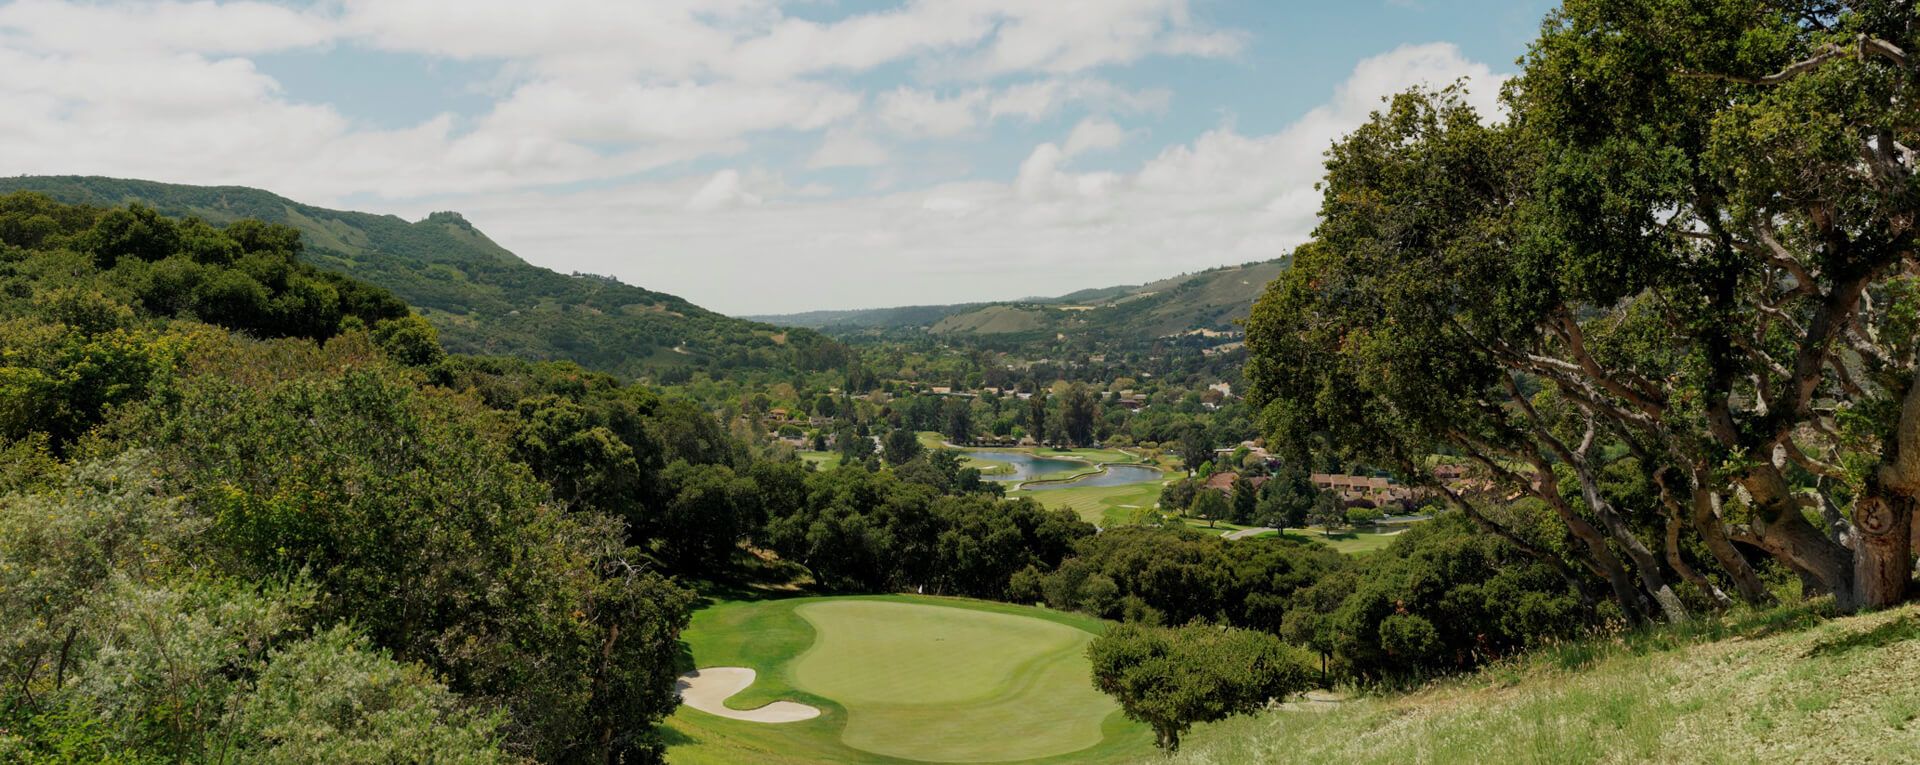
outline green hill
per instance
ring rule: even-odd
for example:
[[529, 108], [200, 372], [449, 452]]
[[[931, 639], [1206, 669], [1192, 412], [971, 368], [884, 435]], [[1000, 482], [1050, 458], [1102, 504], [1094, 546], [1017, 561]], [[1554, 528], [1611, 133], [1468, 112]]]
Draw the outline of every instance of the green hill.
[[1197, 729], [1178, 757], [1144, 760], [1157, 763], [1319, 762], [1418, 762], [1559, 763], [1630, 762], [1753, 763], [1909, 763], [1920, 750], [1920, 607], [1911, 606], [1826, 622], [1794, 608], [1759, 614], [1728, 624], [1691, 628], [1712, 634], [1688, 639], [1668, 633], [1571, 644], [1412, 693], [1352, 699], [1295, 701], [1278, 710]]
[[817, 328], [839, 335], [918, 328], [942, 336], [1030, 335], [1047, 338], [1060, 334], [1090, 336], [1109, 342], [1136, 342], [1201, 330], [1234, 331], [1236, 321], [1244, 319], [1267, 284], [1288, 266], [1285, 258], [1187, 274], [1143, 285], [1087, 289], [1057, 297], [1000, 302], [840, 311], [820, 311], [798, 314], [750, 317], [758, 321]]
[[174, 216], [196, 216], [218, 225], [246, 217], [292, 225], [304, 232], [307, 262], [385, 287], [418, 309], [439, 328], [444, 345], [453, 352], [508, 355], [537, 360], [572, 360], [587, 367], [634, 377], [671, 376], [673, 370], [736, 368], [818, 368], [838, 364], [842, 350], [819, 334], [726, 317], [677, 298], [592, 274], [565, 275], [528, 263], [496, 244], [457, 213], [440, 211], [413, 223], [394, 216], [318, 208], [247, 187], [207, 187], [94, 177], [0, 177], [0, 192], [37, 191], [67, 203], [114, 206], [137, 202]]

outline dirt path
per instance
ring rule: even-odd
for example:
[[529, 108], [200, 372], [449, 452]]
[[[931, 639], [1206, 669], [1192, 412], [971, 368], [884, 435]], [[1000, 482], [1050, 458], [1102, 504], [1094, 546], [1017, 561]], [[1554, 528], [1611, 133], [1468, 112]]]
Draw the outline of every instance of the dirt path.
[[754, 669], [735, 667], [717, 667], [697, 670], [681, 676], [677, 684], [682, 702], [697, 710], [718, 716], [737, 720], [766, 723], [782, 723], [802, 721], [820, 716], [820, 709], [808, 705], [786, 701], [776, 701], [752, 710], [737, 710], [726, 707], [724, 701], [752, 684], [756, 675]]

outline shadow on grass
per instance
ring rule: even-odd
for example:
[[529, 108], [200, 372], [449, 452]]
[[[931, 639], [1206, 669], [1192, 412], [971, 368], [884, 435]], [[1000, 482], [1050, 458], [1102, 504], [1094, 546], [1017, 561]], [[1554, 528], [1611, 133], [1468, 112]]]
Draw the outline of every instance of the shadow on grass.
[[1760, 610], [1740, 609], [1725, 614], [1707, 615], [1679, 625], [1653, 625], [1619, 631], [1609, 636], [1585, 637], [1542, 647], [1535, 654], [1536, 659], [1560, 670], [1580, 670], [1614, 655], [1642, 655], [1679, 649], [1693, 645], [1730, 639], [1755, 640], [1779, 634], [1802, 631], [1827, 621], [1838, 614], [1830, 598], [1775, 607]]
[[691, 745], [699, 743], [699, 739], [689, 735], [685, 732], [663, 724], [655, 727], [655, 734], [659, 740], [668, 747]]
[[1920, 639], [1920, 622], [1909, 616], [1904, 616], [1869, 630], [1847, 634], [1816, 643], [1805, 655], [1810, 658], [1840, 655], [1864, 648], [1876, 648], [1907, 640]]

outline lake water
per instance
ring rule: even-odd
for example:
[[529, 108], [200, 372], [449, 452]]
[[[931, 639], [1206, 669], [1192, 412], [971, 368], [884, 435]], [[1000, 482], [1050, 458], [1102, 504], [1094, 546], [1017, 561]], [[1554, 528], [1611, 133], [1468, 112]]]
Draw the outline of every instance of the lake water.
[[[968, 455], [977, 459], [1007, 464], [1014, 468], [1015, 473], [985, 476], [991, 480], [1013, 483], [1031, 480], [1049, 474], [1095, 470], [1091, 463], [1074, 460], [1044, 457], [1025, 452], [971, 451]], [[1105, 472], [1068, 482], [1035, 484], [1025, 488], [1037, 491], [1057, 488], [1115, 486], [1153, 481], [1161, 478], [1162, 472], [1154, 468], [1144, 466], [1110, 465]]]
[[1015, 473], [984, 476], [992, 480], [1014, 482], [1030, 480], [1044, 475], [1069, 471], [1094, 470], [1093, 464], [1081, 461], [1042, 457], [1027, 452], [969, 451], [967, 455], [980, 460], [1008, 464], [1014, 468]]
[[1115, 486], [1146, 482], [1158, 480], [1162, 476], [1162, 472], [1151, 467], [1120, 465], [1108, 465], [1106, 472], [1066, 483], [1045, 483], [1029, 485], [1023, 488], [1036, 491], [1052, 489]]

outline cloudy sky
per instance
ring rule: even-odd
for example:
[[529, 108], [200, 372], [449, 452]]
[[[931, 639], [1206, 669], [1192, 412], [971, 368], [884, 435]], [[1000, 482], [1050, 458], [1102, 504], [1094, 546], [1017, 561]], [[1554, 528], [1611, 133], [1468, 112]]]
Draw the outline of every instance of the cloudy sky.
[[733, 314], [1004, 299], [1126, 283], [1282, 255], [1312, 228], [1321, 151], [1395, 90], [1465, 77], [1487, 103], [1551, 5], [1543, 0], [594, 0], [324, 0], [317, 3], [0, 1], [0, 174], [88, 174], [261, 187], [307, 203], [415, 217], [455, 209], [522, 258], [558, 270], [607, 274]]

